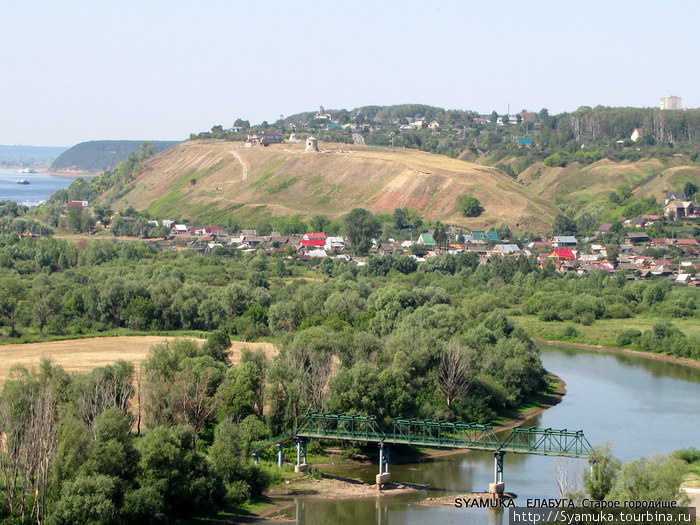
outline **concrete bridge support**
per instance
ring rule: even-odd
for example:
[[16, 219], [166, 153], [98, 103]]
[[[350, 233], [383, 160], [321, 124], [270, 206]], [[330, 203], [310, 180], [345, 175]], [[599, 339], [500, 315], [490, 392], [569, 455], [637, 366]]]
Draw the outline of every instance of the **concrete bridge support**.
[[283, 443], [279, 443], [277, 444], [278, 450], [278, 467], [282, 467], [283, 466], [284, 456], [284, 447]]
[[489, 493], [495, 497], [502, 497], [505, 486], [503, 473], [504, 469], [503, 459], [505, 452], [501, 451], [496, 451], [494, 454], [494, 482], [489, 484]]
[[380, 491], [383, 485], [388, 483], [392, 480], [389, 471], [389, 460], [390, 458], [389, 445], [380, 441], [379, 445], [379, 473], [376, 477], [376, 483]]
[[297, 455], [296, 459], [295, 472], [303, 472], [307, 470], [309, 466], [307, 462], [307, 442], [305, 438], [295, 438], [295, 442]]

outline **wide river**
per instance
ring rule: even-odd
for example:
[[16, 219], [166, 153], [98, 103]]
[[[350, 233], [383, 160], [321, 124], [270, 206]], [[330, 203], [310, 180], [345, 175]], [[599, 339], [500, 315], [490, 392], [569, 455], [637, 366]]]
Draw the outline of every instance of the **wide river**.
[[[633, 356], [601, 353], [549, 346], [542, 348], [542, 360], [546, 369], [560, 376], [567, 384], [568, 391], [562, 402], [523, 425], [583, 431], [592, 445], [611, 443], [615, 456], [625, 462], [641, 457], [693, 446], [700, 447], [700, 418], [698, 414], [700, 395], [700, 369]], [[424, 498], [484, 491], [493, 477], [493, 454], [484, 452], [467, 452], [421, 463], [390, 466], [392, 480], [430, 485], [431, 490], [399, 496], [360, 500], [326, 501], [299, 497], [286, 513], [286, 517], [302, 524], [362, 525], [366, 524], [389, 525], [448, 525], [465, 523], [502, 525], [508, 522], [508, 511], [456, 508], [452, 506], [425, 506], [417, 503]], [[553, 472], [565, 465], [570, 477], [580, 482], [580, 472], [587, 467], [587, 461], [518, 454], [506, 454], [504, 460], [506, 491], [518, 494], [517, 505], [525, 506], [525, 498], [560, 497]], [[372, 465], [333, 470], [333, 474], [359, 478], [372, 483], [378, 467]]]
[[[0, 200], [13, 200], [19, 203], [26, 201], [33, 201], [48, 200], [53, 193], [59, 190], [67, 188], [73, 181], [73, 178], [64, 177], [45, 172], [33, 173], [19, 173], [17, 169], [0, 169]], [[29, 184], [18, 184], [17, 181], [23, 179], [29, 181]]]

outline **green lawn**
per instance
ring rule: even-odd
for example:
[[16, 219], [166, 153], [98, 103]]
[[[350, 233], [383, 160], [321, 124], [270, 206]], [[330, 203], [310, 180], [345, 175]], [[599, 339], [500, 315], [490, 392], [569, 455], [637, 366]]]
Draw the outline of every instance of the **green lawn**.
[[608, 319], [596, 320], [591, 326], [586, 326], [569, 321], [560, 322], [554, 321], [550, 322], [542, 321], [533, 315], [519, 315], [510, 317], [513, 321], [526, 330], [531, 337], [552, 340], [564, 340], [563, 333], [565, 328], [569, 326], [574, 327], [579, 335], [573, 338], [567, 338], [566, 341], [596, 345], [617, 347], [616, 339], [619, 333], [626, 329], [636, 329], [642, 332], [651, 329], [654, 324], [663, 321], [667, 321], [687, 335], [700, 335], [700, 319], [696, 318], [668, 319], [662, 319], [650, 316], [639, 316], [628, 319]]

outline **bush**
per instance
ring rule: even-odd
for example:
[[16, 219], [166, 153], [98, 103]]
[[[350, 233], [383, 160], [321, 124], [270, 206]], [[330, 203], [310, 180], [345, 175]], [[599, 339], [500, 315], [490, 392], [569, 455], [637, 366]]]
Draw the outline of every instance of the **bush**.
[[631, 344], [639, 339], [642, 335], [641, 331], [634, 329], [627, 329], [618, 334], [616, 341], [617, 346], [626, 346]]
[[564, 339], [573, 339], [579, 336], [579, 332], [577, 331], [575, 327], [568, 325], [570, 326], [566, 326], [562, 332], [561, 337]]
[[608, 318], [617, 319], [630, 318], [632, 317], [632, 313], [630, 309], [627, 305], [619, 303], [613, 303], [605, 306], [605, 317]]
[[538, 318], [539, 320], [547, 322], [556, 321], [563, 321], [559, 315], [556, 311], [552, 310], [544, 310], [539, 313]]

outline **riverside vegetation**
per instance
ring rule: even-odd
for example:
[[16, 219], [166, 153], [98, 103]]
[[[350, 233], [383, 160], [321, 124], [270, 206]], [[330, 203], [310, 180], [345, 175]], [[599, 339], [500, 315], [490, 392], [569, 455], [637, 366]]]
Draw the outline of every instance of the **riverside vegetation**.
[[[251, 443], [295, 427], [309, 410], [367, 414], [387, 423], [392, 416], [486, 422], [527, 403], [545, 388], [546, 381], [537, 346], [502, 310], [558, 317], [586, 325], [607, 318], [624, 319], [645, 313], [659, 317], [658, 327], [630, 336], [642, 346], [697, 359], [698, 336], [682, 334], [669, 323], [674, 318], [697, 319], [696, 290], [660, 281], [628, 281], [624, 275], [593, 274], [586, 277], [562, 276], [527, 257], [503, 259], [481, 266], [473, 253], [435, 257], [420, 265], [410, 256], [369, 257], [363, 267], [326, 258], [317, 269], [297, 260], [223, 249], [210, 255], [158, 250], [142, 241], [37, 239], [0, 236], [0, 312], [6, 341], [119, 333], [202, 331], [210, 333], [204, 346], [187, 339], [154, 347], [139, 371], [125, 361], [72, 376], [45, 360], [36, 371], [16, 370], [5, 384], [0, 399], [0, 431], [5, 437], [0, 455], [0, 514], [13, 522], [156, 523], [211, 512], [259, 496], [277, 475], [251, 464], [248, 455]], [[272, 360], [261, 353], [244, 352], [240, 364], [231, 366], [226, 352], [231, 339], [275, 341], [280, 353]]]

